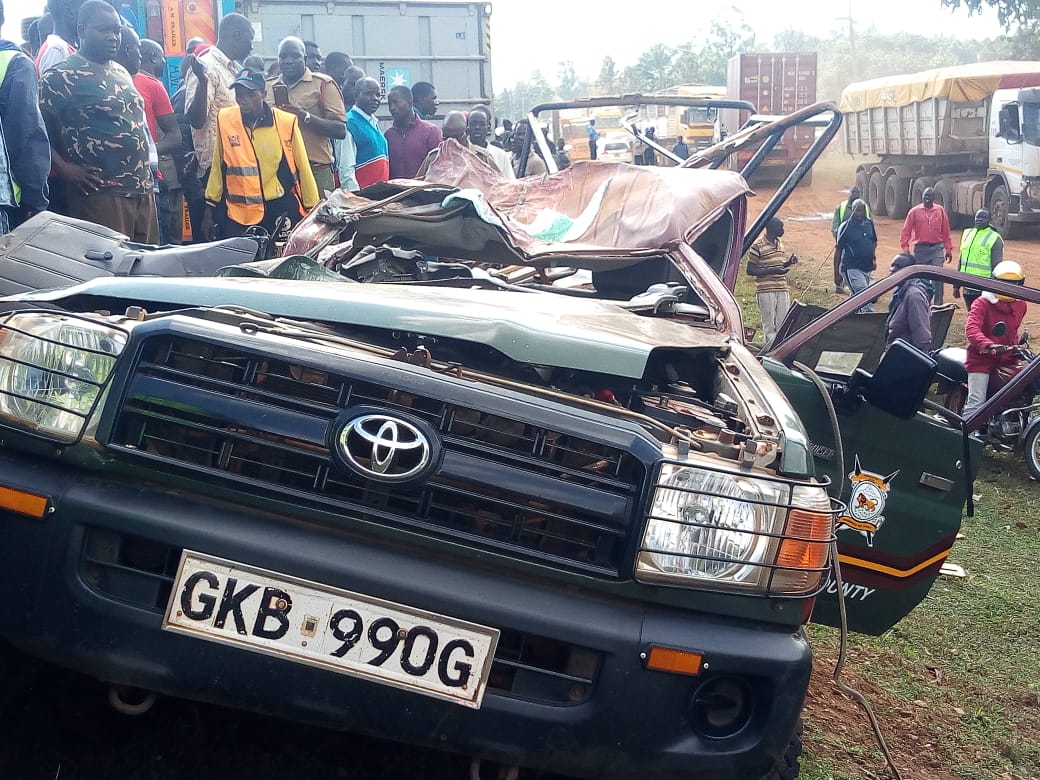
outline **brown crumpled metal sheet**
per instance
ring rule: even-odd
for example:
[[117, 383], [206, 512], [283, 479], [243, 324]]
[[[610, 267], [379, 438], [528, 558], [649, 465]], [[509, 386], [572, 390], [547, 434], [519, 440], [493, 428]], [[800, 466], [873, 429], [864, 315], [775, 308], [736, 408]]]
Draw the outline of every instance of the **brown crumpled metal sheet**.
[[[606, 162], [578, 162], [556, 174], [509, 181], [453, 141], [445, 141], [438, 159], [431, 165], [425, 181], [394, 180], [367, 188], [360, 195], [336, 191], [295, 230], [285, 253], [303, 253], [327, 237], [330, 217], [338, 230], [354, 221], [360, 235], [390, 240], [396, 237], [421, 245], [424, 232], [435, 238], [438, 252], [462, 258], [487, 259], [486, 243], [495, 237], [522, 262], [539, 259], [543, 263], [553, 255], [605, 255], [613, 257], [658, 251], [692, 238], [713, 221], [729, 203], [751, 191], [739, 174], [727, 171], [645, 167]], [[460, 230], [456, 247], [450, 246], [450, 231], [434, 227], [445, 220], [468, 218], [472, 222], [475, 211], [489, 231]], [[483, 197], [462, 193], [477, 202], [468, 207], [454, 192], [477, 190]], [[486, 252], [477, 257], [481, 244]]]

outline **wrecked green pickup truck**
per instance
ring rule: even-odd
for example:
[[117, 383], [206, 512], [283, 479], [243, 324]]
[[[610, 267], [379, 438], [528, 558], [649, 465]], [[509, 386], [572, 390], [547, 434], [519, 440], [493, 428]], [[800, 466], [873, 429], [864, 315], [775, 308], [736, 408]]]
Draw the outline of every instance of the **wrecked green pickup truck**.
[[[744, 344], [740, 310], [729, 290], [744, 251], [748, 187], [738, 172], [586, 162], [542, 179], [473, 182], [490, 175], [473, 156], [447, 141], [441, 163], [456, 183], [388, 182], [358, 194], [336, 193], [296, 228], [286, 258], [233, 264], [216, 277], [112, 276], [0, 300], [0, 521], [8, 551], [0, 633], [21, 650], [112, 683], [472, 754], [477, 759], [583, 777], [795, 778], [811, 652], [802, 628], [810, 618], [837, 619], [836, 594], [845, 593], [850, 627], [880, 633], [924, 598], [959, 528], [964, 470], [959, 431], [915, 410], [930, 380], [913, 348], [892, 348], [872, 373], [829, 375], [825, 360], [801, 369], [814, 338], [813, 324], [776, 347], [787, 359], [754, 356]], [[46, 214], [3, 240], [6, 279], [18, 263], [53, 265], [90, 254], [132, 267], [140, 250], [89, 225]], [[831, 563], [835, 538], [844, 576], [840, 588]]]

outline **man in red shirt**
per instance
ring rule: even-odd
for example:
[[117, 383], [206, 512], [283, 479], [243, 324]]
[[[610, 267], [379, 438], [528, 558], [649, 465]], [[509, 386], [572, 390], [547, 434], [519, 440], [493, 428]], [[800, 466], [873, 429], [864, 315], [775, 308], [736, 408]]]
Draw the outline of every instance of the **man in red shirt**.
[[[181, 243], [182, 227], [183, 194], [177, 176], [173, 156], [181, 147], [181, 133], [168, 95], [162, 83], [150, 73], [141, 70], [142, 58], [142, 43], [132, 28], [124, 27], [121, 34], [121, 43], [117, 60], [131, 74], [135, 88], [142, 97], [147, 126], [158, 155], [160, 175], [157, 202], [160, 244]], [[150, 47], [159, 45], [149, 40]]]
[[[910, 242], [914, 243], [913, 254], [916, 264], [931, 265], [939, 267], [952, 261], [953, 253], [949, 220], [943, 207], [934, 203], [934, 189], [928, 186], [922, 194], [922, 203], [910, 209], [906, 217], [900, 236], [901, 249], [905, 253], [910, 253]], [[934, 305], [943, 305], [943, 286], [941, 282], [935, 281]]]

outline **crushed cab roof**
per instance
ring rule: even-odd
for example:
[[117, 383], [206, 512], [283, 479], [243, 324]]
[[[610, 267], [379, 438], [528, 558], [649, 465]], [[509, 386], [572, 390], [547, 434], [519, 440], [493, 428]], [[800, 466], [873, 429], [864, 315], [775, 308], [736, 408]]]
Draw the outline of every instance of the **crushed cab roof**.
[[431, 165], [425, 181], [393, 180], [366, 188], [360, 193], [335, 192], [295, 230], [285, 253], [312, 247], [353, 221], [357, 231], [355, 242], [390, 243], [420, 249], [426, 253], [467, 260], [539, 265], [568, 264], [584, 258], [604, 267], [629, 263], [631, 258], [654, 254], [700, 234], [734, 201], [750, 191], [744, 179], [732, 171], [634, 166], [623, 164], [578, 162], [557, 174], [508, 180], [452, 140], [442, 142], [437, 160]]

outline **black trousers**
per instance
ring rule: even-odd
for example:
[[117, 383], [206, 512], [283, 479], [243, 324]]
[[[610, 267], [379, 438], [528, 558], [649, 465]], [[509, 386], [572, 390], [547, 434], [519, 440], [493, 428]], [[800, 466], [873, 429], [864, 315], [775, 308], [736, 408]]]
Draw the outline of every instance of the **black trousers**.
[[[299, 203], [293, 193], [287, 193], [277, 200], [264, 202], [264, 216], [259, 225], [271, 235], [272, 239], [276, 238], [273, 234], [276, 222], [283, 216], [288, 215], [292, 225], [297, 224], [301, 218]], [[219, 228], [221, 238], [241, 236], [253, 225], [246, 225], [236, 222], [230, 218], [222, 204], [216, 211], [215, 220]]]
[[184, 194], [184, 198], [188, 205], [189, 217], [192, 233], [192, 243], [202, 243], [202, 224], [206, 208], [206, 204], [204, 195], [205, 187], [209, 177], [209, 168], [201, 178], [186, 172], [181, 178], [182, 187]]

